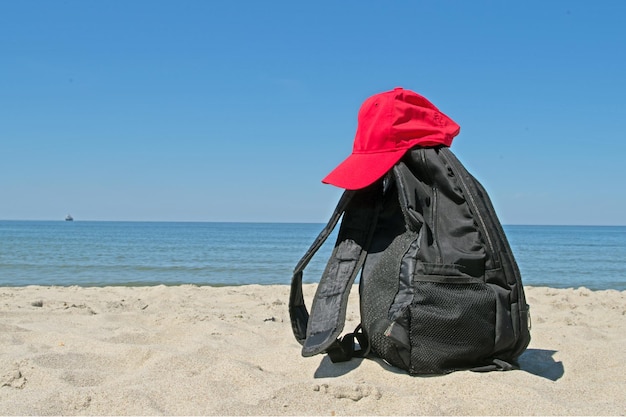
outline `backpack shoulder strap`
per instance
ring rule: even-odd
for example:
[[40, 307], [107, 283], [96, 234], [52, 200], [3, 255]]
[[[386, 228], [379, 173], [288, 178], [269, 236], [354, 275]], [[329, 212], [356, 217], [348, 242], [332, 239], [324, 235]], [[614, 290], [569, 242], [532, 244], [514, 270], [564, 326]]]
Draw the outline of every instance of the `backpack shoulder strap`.
[[[375, 227], [376, 219], [381, 203], [381, 184], [377, 183], [363, 190], [345, 191], [328, 223], [297, 265], [292, 278], [289, 309], [294, 337], [303, 345], [302, 356], [310, 356], [327, 351], [338, 344], [337, 338], [343, 330], [349, 293], [356, 276], [363, 264], [368, 246]], [[307, 310], [302, 293], [302, 282], [303, 270], [333, 230], [343, 214], [343, 217], [336, 244], [319, 283], [310, 314]]]
[[293, 334], [299, 343], [303, 345], [306, 338], [306, 331], [309, 318], [309, 314], [305, 304], [302, 289], [302, 284], [303, 272], [306, 267], [315, 254], [331, 234], [346, 208], [353, 194], [351, 191], [345, 191], [341, 197], [329, 221], [310, 247], [297, 264], [292, 275], [289, 304], [289, 310]]

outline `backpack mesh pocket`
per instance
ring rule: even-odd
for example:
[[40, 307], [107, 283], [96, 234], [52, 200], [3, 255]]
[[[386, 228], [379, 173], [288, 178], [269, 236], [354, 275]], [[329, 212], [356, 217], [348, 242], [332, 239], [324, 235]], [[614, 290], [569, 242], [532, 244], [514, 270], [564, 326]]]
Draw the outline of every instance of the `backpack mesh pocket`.
[[495, 325], [496, 303], [494, 292], [485, 283], [450, 283], [418, 281], [415, 285], [415, 296], [410, 308], [411, 363], [409, 372], [413, 374], [440, 374], [478, 366], [482, 363], [488, 363], [489, 356], [493, 351], [495, 336]]

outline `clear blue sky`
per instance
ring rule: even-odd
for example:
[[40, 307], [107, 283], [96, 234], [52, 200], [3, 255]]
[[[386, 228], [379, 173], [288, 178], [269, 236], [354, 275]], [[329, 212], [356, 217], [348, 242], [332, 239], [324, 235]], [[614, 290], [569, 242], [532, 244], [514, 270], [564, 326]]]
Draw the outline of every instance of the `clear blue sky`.
[[423, 94], [462, 127], [451, 148], [487, 189], [504, 224], [626, 224], [626, 1], [314, 1], [58, 1], [0, 0], [0, 219], [63, 219], [68, 212], [78, 220], [326, 222], [342, 191], [319, 181], [351, 152], [359, 106], [369, 95], [401, 86]]

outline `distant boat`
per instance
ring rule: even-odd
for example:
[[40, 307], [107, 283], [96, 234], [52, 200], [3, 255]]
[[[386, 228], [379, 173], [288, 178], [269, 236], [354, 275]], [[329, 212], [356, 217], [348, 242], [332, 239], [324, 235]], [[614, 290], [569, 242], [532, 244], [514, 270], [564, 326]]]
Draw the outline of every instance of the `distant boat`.
[[69, 214], [65, 217], [65, 221], [72, 221], [74, 220], [73, 217]]

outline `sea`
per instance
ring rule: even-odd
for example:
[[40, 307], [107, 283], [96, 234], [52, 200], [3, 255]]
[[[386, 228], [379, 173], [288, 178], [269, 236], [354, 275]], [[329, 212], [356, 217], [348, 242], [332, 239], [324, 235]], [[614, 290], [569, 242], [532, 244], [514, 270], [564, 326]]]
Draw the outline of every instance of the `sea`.
[[[131, 286], [188, 284], [218, 286], [254, 284], [289, 284], [295, 266], [325, 225], [313, 223], [109, 222], [101, 221], [0, 221], [0, 286], [54, 285], [59, 286]], [[585, 287], [594, 290], [626, 290], [626, 226], [549, 226], [505, 225], [504, 229], [517, 261], [525, 285], [564, 288]], [[332, 249], [336, 235], [336, 230], [305, 269], [304, 282], [313, 283], [318, 282]]]

